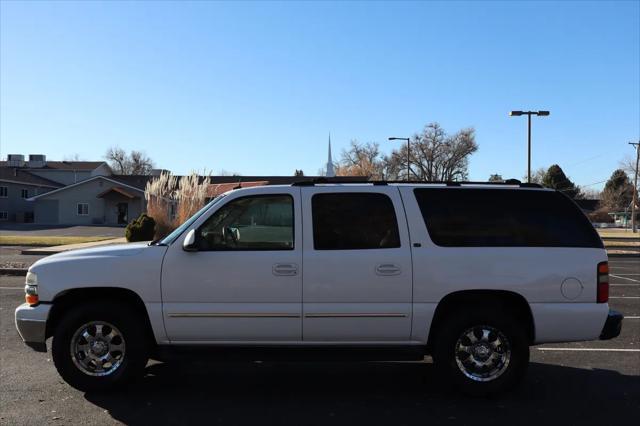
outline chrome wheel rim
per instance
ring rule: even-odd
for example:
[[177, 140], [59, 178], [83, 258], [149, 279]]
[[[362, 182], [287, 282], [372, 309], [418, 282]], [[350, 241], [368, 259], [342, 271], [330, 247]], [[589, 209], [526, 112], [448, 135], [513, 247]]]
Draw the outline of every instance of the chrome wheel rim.
[[91, 376], [106, 376], [114, 373], [121, 365], [124, 359], [125, 353], [125, 341], [121, 332], [114, 326], [108, 322], [100, 321], [93, 321], [83, 325], [77, 329], [72, 338], [70, 347], [72, 360], [78, 369], [84, 373]]
[[511, 347], [509, 342], [505, 335], [497, 329], [493, 327], [485, 325], [471, 327], [463, 332], [456, 343], [455, 350], [455, 359], [459, 369], [465, 376], [475, 381], [485, 382], [494, 380], [501, 376], [506, 370], [509, 364], [511, 357]]

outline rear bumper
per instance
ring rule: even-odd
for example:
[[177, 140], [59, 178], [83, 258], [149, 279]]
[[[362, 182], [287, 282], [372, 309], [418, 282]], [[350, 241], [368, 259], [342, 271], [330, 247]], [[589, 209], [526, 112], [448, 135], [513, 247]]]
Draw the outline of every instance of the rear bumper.
[[39, 352], [46, 352], [46, 324], [51, 306], [50, 304], [40, 304], [35, 306], [31, 306], [25, 303], [19, 306], [15, 312], [15, 319], [16, 327], [20, 336], [26, 345]]
[[619, 312], [610, 309], [604, 326], [600, 335], [600, 340], [607, 340], [612, 339], [620, 335], [623, 319], [623, 315]]

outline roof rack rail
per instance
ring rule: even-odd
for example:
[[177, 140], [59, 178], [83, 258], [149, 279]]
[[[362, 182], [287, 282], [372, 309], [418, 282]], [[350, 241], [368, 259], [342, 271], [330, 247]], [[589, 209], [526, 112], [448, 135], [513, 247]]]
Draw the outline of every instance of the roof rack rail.
[[[345, 184], [347, 183], [356, 184], [388, 185], [388, 181], [376, 180], [368, 180], [364, 179], [360, 180], [349, 179], [331, 178], [315, 178], [317, 179], [305, 180], [297, 181], [292, 183], [291, 186], [313, 186], [316, 184]], [[389, 183], [394, 183], [390, 181]]]
[[471, 181], [417, 181], [395, 180], [365, 180], [342, 179], [338, 178], [318, 178], [310, 180], [303, 180], [291, 183], [291, 186], [313, 186], [317, 184], [371, 184], [375, 186], [393, 184], [443, 184], [447, 186], [478, 185], [503, 186], [512, 186], [517, 185], [524, 188], [543, 188], [542, 185], [535, 183], [523, 183], [516, 179], [511, 179], [501, 182]]

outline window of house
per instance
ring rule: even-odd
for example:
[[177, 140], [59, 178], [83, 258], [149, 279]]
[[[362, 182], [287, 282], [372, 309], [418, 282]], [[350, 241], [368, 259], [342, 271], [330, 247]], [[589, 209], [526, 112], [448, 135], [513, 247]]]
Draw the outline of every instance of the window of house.
[[431, 239], [436, 245], [451, 247], [602, 247], [601, 241], [592, 225], [574, 202], [560, 192], [504, 189], [436, 188], [414, 189], [415, 195]]
[[312, 212], [314, 248], [319, 250], [383, 249], [400, 247], [400, 241], [397, 220], [393, 203], [387, 195], [379, 193], [325, 193], [313, 195], [312, 200]]
[[5, 221], [8, 220], [8, 212], [6, 211], [0, 211], [0, 219], [1, 221]]
[[78, 203], [77, 206], [77, 215], [83, 216], [89, 214], [89, 204], [87, 203]]
[[25, 199], [29, 197], [28, 193], [28, 189], [22, 189], [21, 192], [21, 198]]
[[8, 196], [8, 187], [6, 186], [0, 186], [0, 198], [7, 198]]
[[259, 195], [239, 198], [229, 202], [213, 214], [196, 232], [196, 242], [200, 251], [272, 250], [292, 250], [294, 246], [294, 224], [293, 201], [292, 197], [288, 195]]

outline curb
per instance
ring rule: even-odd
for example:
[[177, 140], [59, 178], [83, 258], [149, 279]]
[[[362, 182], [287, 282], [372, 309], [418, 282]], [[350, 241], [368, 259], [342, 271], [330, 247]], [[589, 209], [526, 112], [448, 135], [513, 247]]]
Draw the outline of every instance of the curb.
[[620, 253], [616, 254], [610, 253], [607, 254], [609, 258], [640, 258], [640, 252], [636, 252], [638, 253]]
[[[20, 254], [23, 255], [49, 255], [58, 253], [59, 252], [54, 252], [42, 250], [37, 248], [31, 248], [27, 249], [21, 250]], [[48, 246], [40, 246], [43, 247], [50, 247]]]
[[52, 246], [42, 246], [34, 248], [26, 248], [20, 251], [22, 255], [50, 255], [73, 250], [105, 246], [125, 243], [126, 241], [123, 236], [118, 238], [80, 243]]
[[636, 251], [640, 253], [640, 246], [622, 246], [610, 245], [605, 247], [606, 250], [611, 250], [630, 251]]
[[28, 269], [22, 268], [0, 268], [0, 275], [15, 276], [26, 276]]

